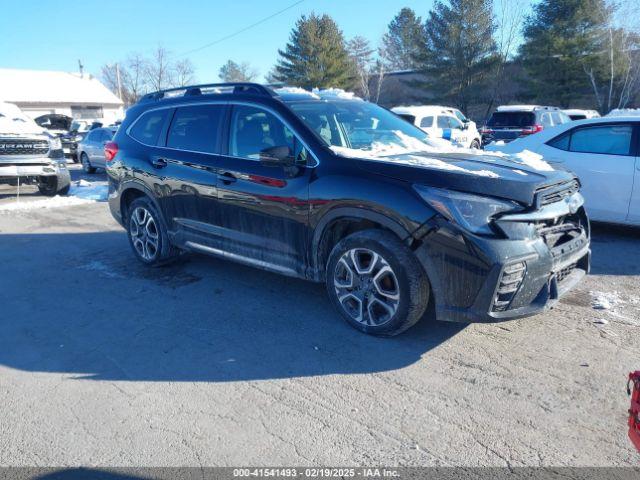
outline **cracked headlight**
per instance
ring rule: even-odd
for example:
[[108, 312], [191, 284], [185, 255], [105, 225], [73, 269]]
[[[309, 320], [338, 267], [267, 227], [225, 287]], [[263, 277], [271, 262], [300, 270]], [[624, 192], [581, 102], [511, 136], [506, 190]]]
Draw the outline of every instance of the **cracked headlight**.
[[420, 185], [414, 185], [415, 189], [428, 204], [450, 221], [475, 234], [491, 235], [495, 233], [489, 225], [495, 216], [508, 212], [515, 212], [523, 210], [522, 206], [516, 202], [454, 191], [428, 187]]

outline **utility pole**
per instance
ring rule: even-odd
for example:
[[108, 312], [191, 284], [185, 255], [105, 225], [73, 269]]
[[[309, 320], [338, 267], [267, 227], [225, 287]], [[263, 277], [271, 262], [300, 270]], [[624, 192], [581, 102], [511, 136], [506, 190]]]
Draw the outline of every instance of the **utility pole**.
[[84, 66], [79, 58], [78, 61], [79, 70], [81, 78], [83, 78], [83, 72]]
[[120, 74], [119, 63], [115, 63], [116, 74], [117, 84], [118, 93], [118, 97], [122, 100], [122, 89], [121, 78]]

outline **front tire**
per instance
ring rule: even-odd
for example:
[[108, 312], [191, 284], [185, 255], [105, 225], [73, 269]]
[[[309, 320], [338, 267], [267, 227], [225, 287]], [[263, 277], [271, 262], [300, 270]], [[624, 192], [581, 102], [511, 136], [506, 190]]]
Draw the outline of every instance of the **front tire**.
[[150, 266], [158, 266], [167, 264], [178, 256], [178, 250], [170, 243], [166, 227], [162, 218], [152, 201], [144, 196], [133, 201], [127, 209], [127, 227], [129, 242], [136, 258], [143, 263]]
[[350, 235], [343, 239], [333, 248], [328, 261], [326, 273], [326, 285], [329, 296], [344, 319], [353, 327], [368, 334], [383, 336], [394, 336], [406, 330], [418, 322], [424, 313], [428, 304], [430, 288], [426, 275], [414, 254], [393, 234], [380, 230], [365, 230]]
[[83, 169], [84, 172], [88, 174], [92, 174], [96, 172], [96, 168], [92, 166], [87, 155], [83, 152], [81, 155], [81, 161]]
[[471, 149], [480, 149], [481, 147], [480, 141], [476, 140], [473, 140], [470, 146]]
[[38, 188], [40, 193], [45, 196], [52, 197], [58, 195], [67, 195], [70, 189], [70, 185], [65, 186], [61, 189], [58, 189], [59, 182], [57, 177], [45, 177], [44, 181], [38, 184]]

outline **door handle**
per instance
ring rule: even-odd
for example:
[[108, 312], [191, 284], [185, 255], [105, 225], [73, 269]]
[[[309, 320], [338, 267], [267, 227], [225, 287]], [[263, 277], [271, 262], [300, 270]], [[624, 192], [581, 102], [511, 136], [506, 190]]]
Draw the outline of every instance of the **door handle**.
[[224, 172], [218, 174], [218, 178], [226, 185], [228, 185], [236, 182], [237, 181], [237, 177], [231, 172]]
[[156, 158], [151, 161], [154, 168], [158, 168], [158, 169], [166, 167], [168, 164], [167, 160], [163, 158]]

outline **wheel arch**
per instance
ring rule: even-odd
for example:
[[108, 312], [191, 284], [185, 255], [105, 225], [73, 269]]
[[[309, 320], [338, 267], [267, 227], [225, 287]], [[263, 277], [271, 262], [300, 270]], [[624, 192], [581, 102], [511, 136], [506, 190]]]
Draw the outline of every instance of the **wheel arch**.
[[[162, 217], [162, 212], [156, 199], [150, 190], [146, 186], [142, 185], [137, 182], [132, 181], [123, 185], [121, 190], [119, 206], [121, 216], [126, 225], [128, 210], [128, 206], [136, 199], [142, 197], [147, 197], [154, 205], [159, 215]], [[166, 219], [162, 218], [163, 222]]]
[[331, 251], [337, 242], [346, 236], [357, 231], [375, 228], [389, 231], [403, 241], [411, 237], [411, 232], [399, 222], [381, 213], [365, 209], [353, 207], [340, 207], [332, 210], [323, 216], [314, 229], [311, 245], [311, 278], [320, 281], [324, 280], [324, 267]]

